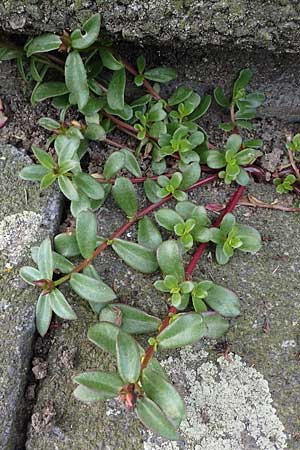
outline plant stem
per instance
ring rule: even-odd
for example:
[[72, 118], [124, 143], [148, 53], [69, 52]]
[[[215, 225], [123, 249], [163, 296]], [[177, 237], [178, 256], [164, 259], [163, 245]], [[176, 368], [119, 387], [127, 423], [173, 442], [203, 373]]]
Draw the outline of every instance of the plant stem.
[[[157, 91], [156, 91], [148, 81], [145, 78], [143, 82], [144, 86], [155, 100], [161, 100], [161, 98]], [[138, 75], [138, 73], [134, 67], [130, 64], [124, 60], [122, 61], [127, 71], [133, 75], [134, 76]]]
[[135, 152], [135, 150], [124, 144], [122, 144], [114, 140], [107, 138], [102, 141], [108, 145], [112, 146], [116, 148], [123, 149], [127, 149], [133, 152]]
[[[158, 202], [150, 205], [145, 208], [139, 212], [137, 214], [134, 218], [125, 223], [104, 242], [98, 247], [95, 250], [90, 258], [84, 260], [78, 265], [68, 274], [59, 279], [54, 282], [55, 287], [69, 280], [72, 274], [82, 271], [86, 267], [104, 250], [109, 246], [111, 241], [121, 236], [139, 220], [164, 204], [173, 198], [172, 194], [167, 196]], [[208, 184], [218, 179], [218, 175], [216, 173], [215, 175], [211, 175], [195, 183], [184, 191], [188, 192], [197, 188]]]
[[[234, 210], [245, 189], [244, 186], [239, 186], [237, 190], [234, 193], [226, 207], [212, 226], [217, 227], [219, 226], [225, 214], [229, 213]], [[198, 248], [193, 257], [185, 272], [186, 278], [190, 279], [193, 272], [197, 264], [208, 244], [209, 243], [202, 243]], [[147, 349], [144, 356], [141, 367], [142, 372], [147, 366], [153, 355], [155, 351], [155, 347], [151, 344]], [[158, 335], [169, 325], [170, 319], [173, 315], [177, 313], [177, 309], [173, 306], [169, 308], [168, 315], [163, 319]]]
[[293, 152], [289, 149], [288, 148], [288, 153], [289, 159], [295, 175], [298, 181], [300, 180], [300, 173], [298, 168], [294, 159]]
[[[243, 194], [245, 187], [240, 185], [231, 198], [228, 204], [217, 219], [213, 224], [212, 227], [219, 227], [219, 226], [223, 219], [226, 214], [232, 212], [238, 203]], [[207, 243], [203, 243], [199, 246], [194, 255], [189, 265], [186, 270], [186, 275], [189, 279], [190, 278], [198, 262], [209, 243], [208, 241]]]
[[[147, 180], [150, 179], [156, 181], [159, 177], [159, 175], [154, 175], [156, 176], [152, 176], [146, 177], [148, 176], [142, 177], [132, 178], [128, 178], [133, 184], [137, 184], [142, 183]], [[102, 184], [114, 184], [116, 180], [116, 178], [105, 179], [101, 178], [96, 178], [95, 176], [96, 181]], [[171, 176], [175, 173], [173, 170], [172, 172], [166, 173], [164, 173], [164, 176], [171, 178]]]

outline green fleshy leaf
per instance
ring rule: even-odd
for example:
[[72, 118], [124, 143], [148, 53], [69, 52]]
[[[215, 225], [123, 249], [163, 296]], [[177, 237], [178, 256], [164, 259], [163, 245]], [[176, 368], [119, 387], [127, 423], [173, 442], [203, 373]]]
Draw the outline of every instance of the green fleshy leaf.
[[70, 284], [72, 288], [78, 295], [87, 300], [98, 303], [108, 303], [112, 301], [116, 298], [116, 295], [111, 288], [102, 281], [90, 277], [83, 274], [77, 273], [72, 273], [70, 280]]
[[126, 261], [124, 262], [134, 269], [143, 273], [152, 273], [156, 271], [158, 267], [154, 252], [147, 248], [135, 243], [119, 239], [114, 239], [112, 247], [119, 257]]
[[43, 150], [35, 146], [33, 146], [32, 149], [34, 154], [42, 166], [49, 170], [52, 170], [55, 166], [54, 161], [50, 154], [49, 154]]
[[202, 337], [204, 336], [206, 329], [203, 319], [201, 315], [197, 313], [185, 313], [183, 314], [178, 314], [174, 320], [158, 335], [157, 340], [159, 344], [159, 348], [164, 349], [176, 348], [192, 344], [198, 341]]
[[174, 275], [181, 282], [184, 278], [184, 269], [182, 259], [178, 245], [178, 243], [174, 240], [169, 240], [164, 242], [158, 247], [157, 252], [157, 260], [160, 267], [163, 273], [167, 275]]
[[65, 83], [63, 82], [45, 82], [36, 87], [36, 88], [32, 97], [32, 101], [35, 103], [42, 101], [46, 99], [55, 97], [63, 95], [68, 93], [69, 91]]
[[39, 248], [38, 255], [38, 268], [41, 274], [41, 278], [44, 279], [52, 280], [53, 270], [53, 260], [51, 244], [50, 238], [49, 237], [45, 239], [44, 239]]
[[118, 151], [111, 154], [106, 161], [103, 172], [105, 179], [109, 179], [114, 176], [117, 172], [123, 168], [125, 164], [125, 156], [123, 152]]
[[72, 51], [68, 56], [65, 65], [65, 79], [66, 85], [68, 89], [72, 95], [73, 100], [78, 106], [80, 110], [87, 104], [89, 97], [89, 90], [87, 82], [87, 76], [85, 68], [82, 60], [80, 54], [76, 51]]
[[40, 295], [36, 306], [36, 323], [37, 329], [39, 333], [42, 337], [46, 334], [49, 328], [51, 322], [52, 314], [52, 310], [50, 304], [49, 298], [49, 294], [47, 295]]
[[199, 105], [193, 112], [193, 113], [188, 116], [188, 120], [193, 121], [199, 120], [202, 117], [206, 114], [211, 104], [211, 96], [209, 95], [205, 95], [203, 99], [201, 99], [201, 101]]
[[89, 123], [85, 131], [85, 137], [88, 139], [92, 140], [101, 141], [105, 139], [106, 138], [106, 134], [104, 128], [100, 125], [96, 123]]
[[151, 179], [147, 179], [144, 183], [144, 189], [147, 199], [152, 203], [158, 203], [160, 200], [161, 202], [161, 197], [159, 195], [159, 191], [160, 191], [159, 187], [156, 182]]
[[174, 106], [186, 100], [192, 93], [192, 89], [188, 87], [184, 86], [179, 86], [174, 92], [171, 96], [168, 101], [168, 103], [170, 106]]
[[138, 204], [137, 195], [134, 187], [131, 181], [124, 177], [118, 177], [116, 180], [112, 189], [112, 194], [115, 200], [118, 205], [125, 213], [129, 219], [133, 218], [136, 214], [138, 209]]
[[43, 117], [38, 120], [38, 125], [50, 131], [55, 130], [60, 128], [60, 123], [55, 120], [52, 119], [47, 117]]
[[74, 30], [71, 34], [71, 44], [74, 49], [85, 49], [91, 46], [96, 40], [98, 36], [100, 31], [101, 19], [100, 14], [95, 14], [88, 19], [82, 26], [84, 33], [79, 29]]
[[48, 171], [49, 170], [44, 167], [40, 165], [29, 165], [31, 166], [24, 167], [19, 174], [20, 178], [24, 180], [31, 181], [41, 181], [41, 180], [45, 175], [49, 173]]
[[226, 166], [225, 152], [224, 151], [216, 150], [211, 150], [208, 152], [207, 159], [207, 165], [211, 168], [215, 168], [217, 169], [222, 168]]
[[204, 322], [206, 326], [206, 331], [204, 336], [208, 338], [214, 339], [218, 339], [226, 334], [229, 328], [229, 324], [228, 320], [227, 320], [222, 317], [218, 315], [211, 315], [209, 316], [205, 316], [204, 318]]
[[139, 220], [138, 225], [138, 243], [144, 247], [149, 249], [155, 251], [162, 242], [162, 237], [160, 232], [149, 217], [146, 216]]
[[117, 71], [114, 71], [113, 75], [108, 87], [107, 96], [108, 105], [114, 110], [122, 110], [124, 107], [124, 96], [126, 81], [126, 76], [125, 67]]
[[225, 95], [223, 89], [219, 86], [217, 86], [214, 90], [214, 96], [215, 100], [218, 104], [220, 106], [224, 108], [228, 108], [230, 107], [230, 103], [226, 96]]
[[180, 190], [184, 190], [191, 186], [199, 180], [201, 173], [200, 163], [195, 162], [190, 164], [182, 171], [183, 176], [182, 181], [180, 185]]
[[122, 304], [114, 304], [106, 307], [101, 311], [100, 316], [100, 320], [105, 322], [109, 322], [113, 323], [120, 318], [121, 324], [120, 328], [125, 332], [132, 334], [136, 334], [151, 333], [157, 331], [161, 324], [161, 320], [142, 311], [142, 310], [129, 306]]
[[132, 152], [126, 149], [122, 149], [121, 151], [125, 157], [125, 161], [124, 166], [130, 173], [136, 177], [141, 177], [142, 174], [141, 171], [140, 167], [136, 158]]
[[159, 225], [168, 230], [169, 231], [174, 231], [174, 228], [177, 224], [184, 223], [183, 219], [182, 218], [177, 212], [172, 209], [166, 208], [160, 208], [155, 214], [155, 218]]
[[39, 280], [43, 278], [42, 277], [40, 271], [33, 267], [29, 266], [25, 266], [21, 268], [19, 273], [22, 279], [27, 283], [31, 285], [34, 285], [33, 281]]
[[244, 225], [235, 225], [236, 234], [238, 238], [242, 241], [242, 245], [239, 249], [240, 251], [255, 253], [260, 250], [261, 246], [262, 246], [261, 237], [258, 231], [254, 228], [250, 226]]
[[237, 80], [235, 81], [233, 89], [233, 97], [235, 98], [239, 93], [239, 91], [243, 90], [249, 83], [252, 77], [252, 71], [249, 69], [242, 69], [239, 74], [239, 76]]
[[79, 195], [75, 185], [73, 183], [68, 177], [64, 175], [60, 175], [58, 178], [58, 181], [60, 189], [65, 196], [66, 197], [70, 200], [78, 201], [79, 199]]
[[59, 290], [55, 288], [48, 294], [48, 298], [50, 303], [51, 308], [55, 313], [58, 317], [69, 320], [75, 320], [77, 317], [73, 310], [65, 298], [63, 294]]
[[62, 43], [60, 37], [50, 33], [48, 34], [44, 34], [40, 36], [38, 36], [32, 39], [29, 45], [27, 46], [26, 51], [27, 57], [29, 57], [34, 54], [39, 53], [49, 52], [58, 49]]
[[223, 245], [221, 244], [217, 244], [216, 249], [216, 259], [218, 263], [222, 265], [227, 264], [230, 258], [228, 255], [226, 255], [223, 249]]
[[54, 144], [57, 155], [58, 155], [59, 163], [60, 164], [68, 160], [72, 160], [74, 157], [79, 147], [80, 143], [80, 139], [76, 137], [63, 135], [60, 135], [56, 137]]
[[87, 335], [88, 339], [103, 350], [116, 356], [116, 342], [117, 336], [119, 332], [119, 327], [108, 322], [100, 322], [90, 327]]
[[53, 184], [56, 181], [57, 177], [52, 172], [48, 172], [46, 175], [45, 174], [41, 180], [40, 187], [42, 189], [43, 189], [47, 188]]
[[73, 179], [73, 180], [78, 188], [80, 190], [86, 194], [89, 198], [96, 199], [103, 199], [104, 197], [104, 190], [100, 183], [97, 182], [95, 178], [88, 174], [83, 172], [79, 172]]
[[161, 83], [165, 83], [170, 81], [176, 78], [177, 75], [175, 70], [173, 68], [163, 67], [158, 67], [144, 72], [144, 77], [149, 80], [154, 81]]
[[81, 211], [77, 217], [76, 226], [76, 237], [78, 245], [81, 255], [85, 258], [91, 258], [95, 249], [96, 245], [97, 223], [96, 219], [95, 214], [90, 211], [86, 210], [87, 211]]
[[60, 254], [66, 257], [72, 257], [80, 255], [80, 249], [79, 249], [75, 233], [63, 233], [56, 235], [54, 239], [54, 246], [56, 251]]
[[232, 291], [219, 285], [213, 284], [211, 288], [208, 291], [208, 296], [203, 300], [207, 303], [209, 307], [217, 312], [221, 315], [225, 317], [237, 317], [240, 313], [240, 303], [238, 298], [236, 294]]
[[58, 253], [54, 252], [52, 252], [53, 258], [53, 267], [58, 270], [62, 273], [66, 274], [71, 272], [74, 268], [74, 265], [66, 258]]
[[73, 394], [77, 400], [88, 403], [105, 400], [107, 399], [107, 396], [103, 394], [104, 393], [79, 385], [75, 390]]
[[124, 67], [123, 63], [119, 62], [112, 54], [110, 50], [102, 46], [99, 50], [100, 55], [103, 65], [107, 68], [114, 71], [118, 71]]
[[76, 375], [72, 380], [80, 385], [97, 392], [103, 395], [103, 399], [107, 399], [116, 397], [122, 388], [123, 384], [122, 380], [117, 373], [109, 373], [98, 371], [89, 371]]
[[162, 411], [175, 427], [178, 428], [185, 415], [185, 406], [184, 402], [179, 394], [172, 384], [165, 380], [165, 378], [158, 377], [156, 372], [147, 367], [143, 370], [142, 377], [142, 386], [147, 396], [160, 407]]
[[124, 383], [136, 383], [139, 377], [141, 369], [141, 362], [139, 349], [137, 344], [134, 338], [127, 333], [120, 330], [117, 336], [116, 345], [117, 359], [118, 371]]

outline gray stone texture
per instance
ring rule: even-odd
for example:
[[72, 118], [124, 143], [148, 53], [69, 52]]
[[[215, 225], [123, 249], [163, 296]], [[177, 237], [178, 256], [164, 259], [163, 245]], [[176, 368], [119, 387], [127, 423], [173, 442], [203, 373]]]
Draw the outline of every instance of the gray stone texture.
[[40, 192], [36, 183], [30, 184], [19, 179], [18, 174], [22, 167], [33, 162], [23, 152], [10, 145], [0, 144], [0, 286], [0, 319], [1, 325], [0, 336], [0, 450], [13, 450], [21, 448], [24, 436], [23, 429], [27, 419], [26, 404], [24, 393], [28, 378], [35, 329], [34, 318], [35, 314], [36, 294], [35, 290], [27, 285], [19, 276], [19, 270], [21, 266], [28, 264], [30, 251], [30, 247], [47, 235], [53, 233], [57, 228], [60, 216], [60, 197], [57, 191], [52, 189], [45, 193]]
[[170, 45], [189, 47], [194, 46], [212, 46], [250, 49], [255, 48], [272, 50], [280, 52], [299, 52], [300, 35], [299, 31], [300, 9], [298, 0], [219, 0], [167, 0], [163, 1], [153, 0], [81, 0], [69, 1], [55, 0], [50, 2], [46, 0], [4, 0], [0, 6], [1, 28], [5, 31], [13, 33], [38, 33], [46, 31], [60, 32], [62, 28], [76, 24], [84, 18], [97, 11], [102, 13], [104, 28], [115, 38], [149, 44]]

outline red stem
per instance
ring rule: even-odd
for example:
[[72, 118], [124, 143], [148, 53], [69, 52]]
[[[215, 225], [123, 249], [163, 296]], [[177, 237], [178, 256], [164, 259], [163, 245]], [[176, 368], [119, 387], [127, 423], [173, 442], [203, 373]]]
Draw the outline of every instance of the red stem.
[[[244, 186], [239, 186], [238, 188], [233, 195], [229, 202], [227, 206], [222, 212], [215, 222], [213, 223], [212, 227], [219, 227], [219, 226], [223, 219], [226, 214], [232, 212], [236, 206], [238, 202], [242, 196], [244, 191]], [[186, 270], [186, 274], [187, 278], [190, 278], [198, 262], [205, 250], [208, 245], [208, 241], [207, 243], [203, 243], [199, 246]]]
[[[159, 94], [158, 93], [146, 79], [145, 78], [143, 82], [144, 86], [155, 100], [161, 100], [161, 98]], [[138, 73], [134, 67], [132, 65], [125, 61], [123, 61], [123, 63], [127, 71], [131, 73], [134, 76], [138, 75]]]
[[[244, 187], [240, 185], [231, 198], [227, 206], [217, 219], [212, 226], [217, 227], [219, 226], [225, 214], [229, 213], [233, 211], [242, 195], [244, 191]], [[192, 259], [188, 267], [185, 272], [186, 274], [186, 278], [190, 278], [199, 260], [202, 255], [208, 244], [209, 243], [204, 243], [199, 246]], [[169, 325], [170, 320], [173, 315], [177, 313], [177, 309], [173, 306], [169, 308], [168, 315], [163, 319], [158, 335]], [[147, 366], [155, 351], [155, 347], [151, 344], [147, 349], [144, 356], [141, 367], [141, 370], [145, 369]]]

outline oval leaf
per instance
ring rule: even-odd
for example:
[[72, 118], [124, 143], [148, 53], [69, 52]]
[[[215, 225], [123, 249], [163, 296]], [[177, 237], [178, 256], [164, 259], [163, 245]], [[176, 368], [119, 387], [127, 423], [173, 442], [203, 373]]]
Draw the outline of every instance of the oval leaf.
[[122, 330], [130, 334], [140, 334], [154, 332], [158, 330], [161, 324], [161, 320], [142, 311], [142, 310], [129, 306], [122, 304], [113, 304], [102, 309], [100, 316], [100, 320], [113, 323], [119, 320], [121, 324], [120, 326]]
[[48, 295], [40, 295], [36, 306], [36, 323], [37, 329], [39, 333], [42, 337], [46, 334], [49, 328], [51, 321], [52, 315], [52, 311]]
[[124, 167], [125, 161], [125, 157], [123, 153], [121, 152], [113, 152], [108, 158], [104, 166], [103, 174], [106, 179], [108, 179], [115, 175], [116, 173]]
[[73, 310], [69, 304], [66, 300], [63, 294], [57, 289], [53, 289], [48, 295], [48, 300], [49, 298], [51, 308], [55, 313], [58, 316], [64, 319], [71, 320], [75, 320], [77, 317]]
[[89, 90], [87, 82], [87, 76], [85, 68], [80, 55], [77, 51], [72, 51], [68, 56], [66, 60], [65, 67], [65, 79], [66, 85], [72, 96], [74, 100], [78, 105], [79, 109], [81, 109], [87, 104], [89, 97]]
[[119, 332], [119, 327], [108, 322], [101, 322], [94, 325], [89, 328], [87, 336], [89, 340], [99, 347], [105, 351], [114, 355], [116, 355], [116, 342], [117, 336]]
[[204, 316], [204, 322], [206, 326], [206, 328], [205, 337], [215, 339], [217, 339], [221, 337], [226, 334], [229, 328], [229, 324], [228, 320], [225, 319], [219, 315], [212, 315], [208, 316]]
[[82, 26], [84, 33], [79, 29], [74, 30], [71, 35], [71, 44], [74, 49], [83, 49], [87, 48], [95, 42], [99, 34], [100, 30], [101, 21], [100, 14], [95, 14], [88, 19]]
[[80, 251], [78, 245], [75, 233], [63, 233], [56, 235], [54, 239], [54, 246], [56, 251], [62, 255], [66, 257], [71, 257], [80, 255]]
[[154, 252], [162, 242], [162, 238], [160, 232], [149, 217], [146, 216], [139, 220], [138, 225], [138, 243], [144, 247], [148, 248]]
[[179, 250], [178, 243], [174, 240], [169, 240], [164, 242], [158, 247], [157, 252], [157, 257], [158, 263], [163, 273], [167, 275], [174, 275], [179, 280], [184, 280], [184, 269], [182, 261], [182, 257]]
[[122, 379], [120, 378], [118, 374], [113, 373], [109, 373], [98, 371], [89, 371], [77, 375], [72, 379], [78, 384], [103, 394], [103, 398], [113, 398], [117, 396], [123, 385]]
[[134, 338], [128, 334], [120, 330], [117, 336], [116, 345], [118, 370], [121, 377], [125, 383], [135, 383], [138, 379], [140, 374], [141, 368], [141, 362], [139, 349], [137, 344]]
[[81, 255], [85, 258], [89, 258], [92, 256], [96, 246], [97, 223], [96, 219], [95, 214], [90, 211], [86, 210], [87, 211], [82, 211], [78, 214], [76, 224], [76, 237], [78, 245]]
[[49, 52], [53, 50], [57, 50], [60, 46], [61, 45], [61, 41], [60, 37], [53, 34], [43, 34], [32, 39], [26, 50], [27, 57], [29, 57], [34, 54], [39, 53]]
[[165, 349], [176, 348], [192, 344], [198, 341], [202, 337], [203, 337], [206, 331], [206, 327], [201, 315], [197, 313], [187, 313], [185, 314], [178, 314], [175, 320], [170, 323], [167, 328], [166, 328], [158, 335], [157, 339], [160, 348]]
[[156, 271], [158, 267], [157, 261], [154, 253], [148, 248], [142, 247], [141, 245], [131, 242], [119, 239], [114, 239], [112, 246], [115, 251], [128, 265], [134, 269], [143, 273], [152, 273]]
[[240, 313], [240, 303], [238, 298], [236, 294], [232, 291], [219, 285], [214, 284], [208, 291], [208, 295], [204, 300], [210, 308], [214, 310], [223, 316], [228, 317], [237, 317]]
[[53, 260], [51, 244], [50, 238], [48, 236], [41, 244], [39, 248], [38, 255], [38, 268], [40, 272], [41, 276], [41, 278], [45, 279], [52, 280], [53, 270]]
[[136, 214], [138, 209], [138, 204], [137, 195], [135, 191], [134, 187], [130, 180], [124, 177], [120, 177], [116, 179], [116, 180], [112, 189], [112, 194], [115, 200], [118, 205], [125, 213], [129, 219], [133, 218]]
[[145, 396], [137, 400], [136, 412], [138, 417], [142, 423], [156, 433], [170, 440], [179, 440], [179, 435], [175, 428], [168, 420], [159, 407], [151, 400]]
[[111, 288], [107, 285], [101, 280], [97, 280], [83, 274], [77, 273], [73, 273], [70, 279], [70, 284], [73, 290], [80, 296], [85, 299], [93, 302], [102, 303], [108, 303], [115, 299], [116, 295]]
[[123, 110], [124, 106], [124, 96], [126, 81], [126, 75], [125, 68], [114, 72], [111, 80], [108, 87], [107, 96], [107, 100], [109, 107], [115, 110]]

